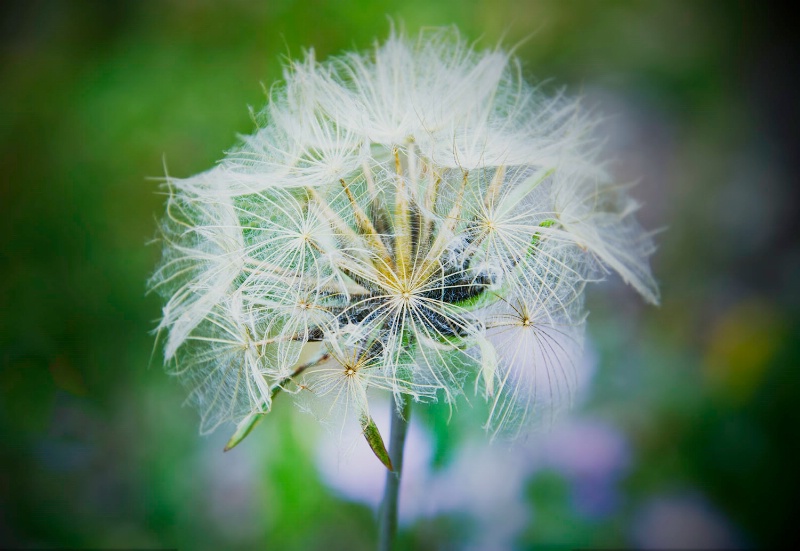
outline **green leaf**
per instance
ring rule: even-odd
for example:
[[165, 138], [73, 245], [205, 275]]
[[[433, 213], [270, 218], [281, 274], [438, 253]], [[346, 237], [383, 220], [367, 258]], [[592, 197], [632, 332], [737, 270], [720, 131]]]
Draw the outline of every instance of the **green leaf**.
[[382, 437], [374, 421], [366, 414], [362, 414], [360, 418], [361, 427], [364, 435], [373, 452], [388, 470], [393, 471], [392, 463]]

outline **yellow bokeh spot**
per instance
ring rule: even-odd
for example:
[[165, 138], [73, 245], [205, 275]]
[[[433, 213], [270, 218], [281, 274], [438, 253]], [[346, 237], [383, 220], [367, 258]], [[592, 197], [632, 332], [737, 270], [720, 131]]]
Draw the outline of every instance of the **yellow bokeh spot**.
[[767, 303], [757, 300], [749, 300], [738, 304], [729, 310], [712, 329], [707, 350], [705, 363], [707, 378], [711, 387], [738, 403], [746, 402], [758, 387], [780, 344], [782, 332], [782, 324], [776, 311]]

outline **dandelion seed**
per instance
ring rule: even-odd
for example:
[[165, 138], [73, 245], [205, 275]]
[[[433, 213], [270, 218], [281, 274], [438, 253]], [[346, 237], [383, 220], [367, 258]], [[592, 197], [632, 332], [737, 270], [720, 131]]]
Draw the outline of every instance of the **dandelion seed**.
[[[287, 67], [283, 84], [272, 89], [269, 105], [257, 116], [259, 128], [212, 170], [190, 179], [168, 179], [169, 197], [163, 225], [163, 259], [150, 284], [166, 299], [159, 330], [166, 332], [165, 358], [190, 388], [190, 400], [201, 409], [203, 432], [227, 420], [241, 423], [236, 434], [248, 434], [253, 419], [269, 411], [273, 397], [281, 388], [318, 403], [322, 421], [333, 423], [354, 415], [380, 459], [391, 466], [369, 412], [370, 392], [388, 393], [402, 399], [455, 401], [472, 380], [490, 405], [486, 428], [493, 434], [517, 434], [569, 404], [575, 385], [584, 325], [583, 290], [607, 270], [614, 270], [650, 302], [658, 301], [658, 290], [647, 263], [654, 243], [635, 221], [636, 203], [606, 174], [588, 137], [595, 120], [576, 101], [560, 94], [551, 98], [522, 79], [518, 61], [501, 49], [475, 50], [452, 29], [426, 31], [414, 40], [396, 31], [369, 53], [351, 53], [320, 63], [312, 53]], [[322, 347], [323, 353], [308, 361], [310, 346]]]

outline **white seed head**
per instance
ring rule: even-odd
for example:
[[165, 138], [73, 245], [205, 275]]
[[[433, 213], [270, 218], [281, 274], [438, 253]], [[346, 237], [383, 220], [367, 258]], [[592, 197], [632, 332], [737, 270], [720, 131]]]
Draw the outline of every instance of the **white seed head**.
[[[150, 284], [166, 299], [160, 329], [166, 332], [165, 358], [191, 388], [190, 399], [203, 411], [203, 430], [268, 409], [278, 388], [343, 407], [319, 408], [332, 416], [348, 410], [368, 419], [368, 389], [452, 402], [472, 379], [491, 405], [487, 428], [493, 433], [515, 433], [568, 403], [574, 390], [584, 324], [583, 293], [585, 284], [607, 269], [616, 271], [651, 303], [659, 298], [647, 261], [654, 244], [633, 218], [636, 205], [603, 169], [587, 136], [595, 122], [575, 101], [562, 95], [549, 97], [522, 79], [518, 62], [502, 49], [475, 50], [450, 28], [408, 37], [396, 32], [368, 53], [350, 53], [319, 63], [311, 52], [285, 69], [283, 84], [272, 89], [269, 104], [257, 117], [259, 128], [226, 156], [217, 168], [188, 179], [168, 179], [169, 197], [162, 227], [163, 259]], [[324, 350], [308, 361], [311, 346]]]

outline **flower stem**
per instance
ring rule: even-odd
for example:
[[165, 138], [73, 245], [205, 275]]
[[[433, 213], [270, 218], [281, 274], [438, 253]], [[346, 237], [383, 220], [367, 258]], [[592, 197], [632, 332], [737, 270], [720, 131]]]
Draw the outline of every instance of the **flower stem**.
[[408, 397], [401, 396], [399, 405], [396, 401], [398, 397], [393, 397], [391, 405], [391, 428], [389, 448], [389, 454], [394, 470], [387, 472], [384, 494], [379, 513], [379, 551], [390, 551], [393, 547], [397, 531], [399, 493], [403, 462], [403, 453], [411, 407], [411, 403]]

